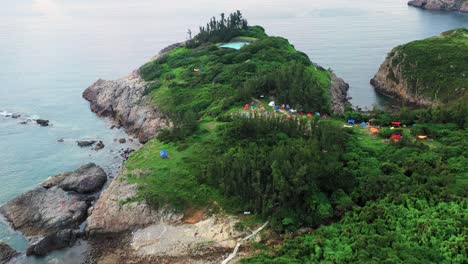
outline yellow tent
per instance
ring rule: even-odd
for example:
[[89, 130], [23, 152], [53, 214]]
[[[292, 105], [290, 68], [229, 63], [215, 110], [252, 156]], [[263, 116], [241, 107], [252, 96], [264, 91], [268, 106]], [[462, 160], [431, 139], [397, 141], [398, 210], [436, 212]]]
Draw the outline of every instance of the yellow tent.
[[420, 139], [425, 139], [429, 136], [425, 135], [418, 135], [417, 137]]

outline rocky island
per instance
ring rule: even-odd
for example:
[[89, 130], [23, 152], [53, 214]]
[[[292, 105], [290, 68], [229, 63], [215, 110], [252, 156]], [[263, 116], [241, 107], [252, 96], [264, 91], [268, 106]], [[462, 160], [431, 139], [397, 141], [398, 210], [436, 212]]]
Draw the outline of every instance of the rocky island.
[[468, 1], [466, 0], [412, 0], [408, 2], [408, 5], [425, 9], [430, 10], [440, 10], [449, 11], [464, 12], [468, 12]]
[[[130, 154], [119, 175], [101, 192], [108, 177], [96, 164], [88, 164], [75, 171], [50, 178], [38, 187], [0, 207], [0, 211], [15, 229], [22, 231], [32, 242], [27, 254], [43, 255], [50, 251], [72, 245], [77, 238], [86, 238], [90, 246], [86, 263], [260, 263], [364, 263], [373, 260], [394, 263], [463, 263], [467, 257], [465, 247], [466, 190], [467, 138], [466, 77], [466, 29], [453, 30], [431, 39], [401, 46], [391, 52], [372, 82], [379, 91], [402, 101], [418, 104], [420, 109], [389, 112], [378, 109], [363, 113], [352, 108], [347, 99], [348, 85], [331, 71], [317, 65], [284, 38], [271, 36], [261, 26], [250, 26], [239, 11], [209, 21], [192, 40], [169, 46], [129, 76], [115, 81], [99, 80], [84, 91], [83, 96], [96, 114], [109, 118], [145, 144]], [[8, 252], [0, 257], [10, 258], [16, 253], [7, 248]]]

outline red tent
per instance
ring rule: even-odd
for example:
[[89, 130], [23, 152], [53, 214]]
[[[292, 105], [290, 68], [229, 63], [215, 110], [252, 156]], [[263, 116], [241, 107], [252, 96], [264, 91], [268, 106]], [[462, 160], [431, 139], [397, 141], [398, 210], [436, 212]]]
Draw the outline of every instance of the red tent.
[[401, 126], [401, 122], [394, 121], [390, 123], [394, 126], [398, 126], [397, 127]]
[[395, 142], [397, 142], [403, 138], [403, 136], [399, 134], [395, 134], [395, 132], [393, 135], [392, 133], [390, 138]]
[[311, 112], [310, 114], [309, 112], [306, 116], [308, 117], [306, 118], [311, 118], [312, 116]]
[[330, 117], [326, 114], [325, 114], [321, 117], [325, 119], [329, 118]]
[[291, 116], [290, 115], [286, 115], [286, 120], [290, 120], [291, 118]]
[[249, 104], [245, 104], [244, 109], [245, 110], [249, 110], [250, 105]]

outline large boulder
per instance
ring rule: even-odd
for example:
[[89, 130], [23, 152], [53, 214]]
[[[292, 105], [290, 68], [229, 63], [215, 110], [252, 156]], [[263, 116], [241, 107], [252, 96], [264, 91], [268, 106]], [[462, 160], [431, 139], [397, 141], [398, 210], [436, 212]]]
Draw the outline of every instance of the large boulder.
[[48, 253], [54, 250], [62, 249], [73, 245], [77, 238], [78, 234], [79, 233], [71, 229], [62, 230], [57, 232], [52, 233], [41, 238], [30, 245], [25, 253], [29, 256], [32, 255], [40, 256], [44, 256]]
[[94, 238], [113, 236], [129, 231], [156, 223], [161, 220], [174, 221], [182, 217], [174, 214], [170, 211], [160, 210], [152, 210], [145, 202], [129, 201], [130, 199], [135, 197], [137, 193], [137, 188], [136, 184], [130, 184], [123, 175], [118, 178], [116, 178], [102, 194], [95, 204], [91, 214], [87, 220], [87, 232], [89, 237]]
[[2, 242], [0, 242], [0, 264], [2, 264], [6, 263], [14, 257], [18, 255], [19, 253], [17, 252], [12, 248], [8, 245]]
[[69, 193], [57, 187], [46, 189], [42, 187], [38, 187], [20, 196], [0, 207], [0, 213], [4, 215], [8, 221], [12, 224], [13, 228], [21, 231], [27, 236], [36, 236], [45, 235], [63, 229], [72, 227], [76, 229], [86, 218], [88, 206], [86, 202], [82, 200], [77, 196]]
[[85, 164], [73, 172], [69, 172], [52, 177], [40, 185], [45, 188], [50, 188], [54, 186], [57, 186], [65, 191], [73, 191], [82, 194], [87, 194], [96, 192], [100, 190], [103, 186], [107, 180], [107, 176], [104, 170], [100, 167], [93, 163]]

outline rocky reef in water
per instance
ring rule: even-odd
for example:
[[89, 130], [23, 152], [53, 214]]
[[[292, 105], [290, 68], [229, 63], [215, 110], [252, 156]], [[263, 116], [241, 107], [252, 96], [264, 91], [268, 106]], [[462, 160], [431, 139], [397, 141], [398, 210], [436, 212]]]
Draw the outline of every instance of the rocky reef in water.
[[408, 5], [425, 9], [430, 10], [442, 10], [447, 11], [464, 12], [468, 12], [468, 1], [466, 0], [412, 0], [408, 2]]
[[104, 170], [100, 167], [92, 163], [82, 166], [73, 172], [69, 172], [51, 177], [36, 188], [23, 194], [0, 207], [0, 214], [2, 214], [15, 230], [21, 231], [30, 241], [30, 245], [27, 251], [27, 255], [34, 255], [43, 256], [54, 250], [65, 248], [73, 245], [77, 239], [83, 236], [80, 226], [86, 219], [88, 215], [88, 210], [97, 198], [101, 189], [107, 180], [107, 176]]

